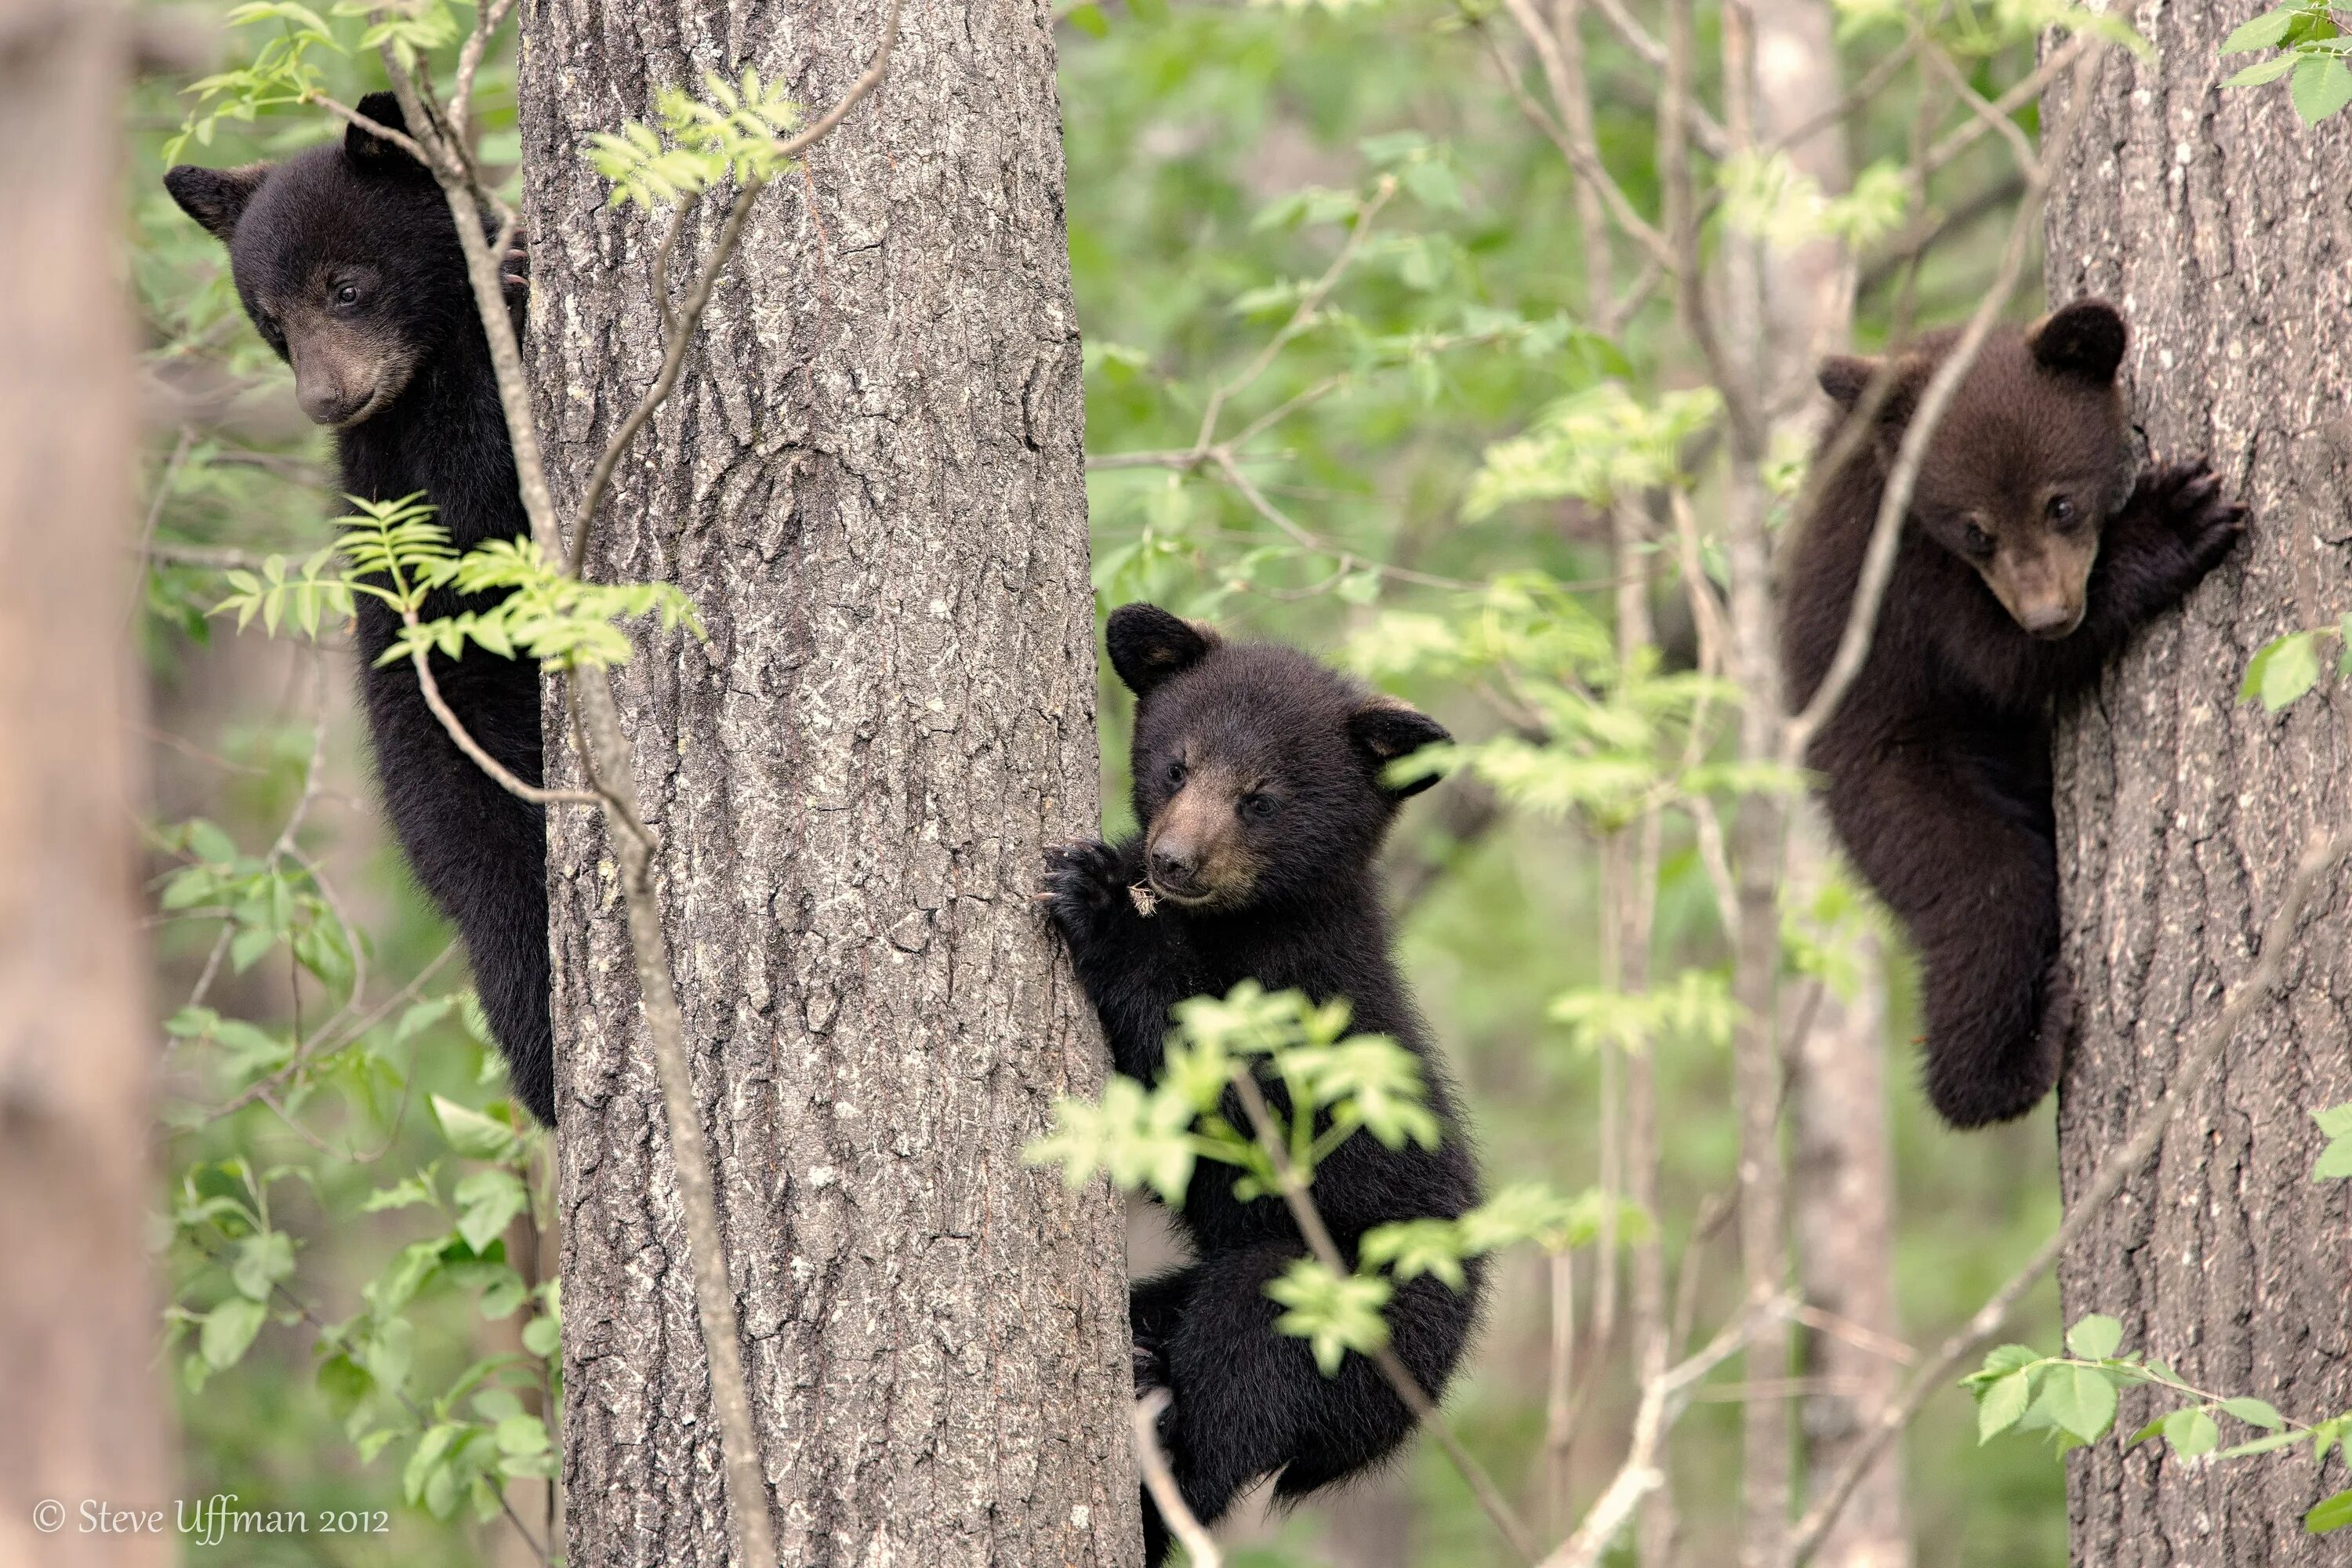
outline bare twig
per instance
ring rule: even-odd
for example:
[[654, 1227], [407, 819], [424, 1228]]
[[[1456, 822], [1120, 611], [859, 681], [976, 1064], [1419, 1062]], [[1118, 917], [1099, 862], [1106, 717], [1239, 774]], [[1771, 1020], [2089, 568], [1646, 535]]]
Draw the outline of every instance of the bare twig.
[[257, 571], [262, 568], [266, 557], [250, 552], [233, 548], [184, 544], [168, 542], [150, 542], [142, 552], [150, 562], [224, 571], [236, 570]]
[[1225, 402], [1255, 383], [1273, 363], [1284, 346], [1313, 324], [1320, 306], [1357, 258], [1376, 220], [1399, 188], [1396, 175], [1384, 173], [1359, 211], [1356, 223], [1332, 261], [1301, 296], [1290, 317], [1237, 376], [1213, 386], [1194, 445], [1195, 452], [1206, 455], [1215, 442], [1217, 427]]
[[2352, 852], [2352, 827], [2314, 834], [2261, 938], [2258, 961], [2251, 973], [2229, 994], [2219, 1014], [2176, 1062], [2161, 1099], [2073, 1197], [2063, 1222], [2007, 1281], [1909, 1377], [1901, 1394], [1873, 1419], [1848, 1459], [1795, 1528], [1781, 1561], [1782, 1568], [1801, 1568], [1811, 1560], [1856, 1486], [1936, 1392], [1949, 1383], [1956, 1372], [1998, 1333], [2024, 1297], [2156, 1152], [2164, 1135], [2210, 1075], [2240, 1026], [2277, 990], [2302, 917], [2315, 896]]
[[[449, 738], [466, 756], [507, 792], [527, 802], [542, 805], [567, 804], [595, 805], [604, 804], [603, 797], [593, 791], [544, 787], [530, 784], [506, 767], [479, 744], [445, 700], [430, 667], [426, 651], [422, 647], [412, 648], [411, 658], [425, 703]], [[417, 623], [413, 611], [406, 616], [412, 626]]]
[[[1636, 1416], [1633, 1438], [1624, 1463], [1571, 1536], [1540, 1562], [1539, 1568], [1593, 1568], [1635, 1512], [1643, 1500], [1664, 1481], [1657, 1458], [1665, 1435], [1687, 1404], [1696, 1384], [1713, 1369], [1740, 1352], [1750, 1334], [1747, 1313], [1727, 1325], [1706, 1348], [1679, 1364], [1646, 1381]], [[1767, 1310], [1786, 1311], [1787, 1302], [1768, 1303]]]
[[[1532, 1563], [1539, 1554], [1535, 1540], [1481, 1465], [1464, 1447], [1432, 1399], [1390, 1346], [1383, 1344], [1367, 1354], [1414, 1415], [1438, 1440], [1480, 1504], [1520, 1558]], [[1290, 1157], [1263, 1093], [1247, 1064], [1237, 1066], [1231, 1079], [1256, 1138], [1272, 1164], [1285, 1203], [1315, 1258], [1343, 1278], [1354, 1272], [1332, 1237]]]
[[1133, 1449], [1146, 1487], [1159, 1509], [1162, 1520], [1187, 1554], [1189, 1568], [1221, 1568], [1223, 1558], [1213, 1538], [1185, 1504], [1156, 1436], [1156, 1423], [1171, 1400], [1166, 1389], [1157, 1389], [1133, 1404], [1131, 1415]]
[[[1524, 112], [1550, 138], [1574, 174], [1600, 195], [1612, 220], [1662, 272], [1674, 276], [1680, 271], [1676, 252], [1664, 233], [1643, 217], [1606, 168], [1594, 140], [1578, 138], [1574, 129], [1541, 110], [1517, 79], [1517, 68], [1489, 33], [1488, 44], [1507, 87]], [[1534, 16], [1530, 0], [1505, 0], [1522, 32], [1542, 29], [1541, 19]]]
[[[159, 478], [140, 535], [138, 551], [151, 560], [154, 559], [152, 550], [153, 539], [182, 468], [195, 441], [194, 426], [183, 426], [174, 447]], [[127, 625], [135, 625], [144, 594], [146, 576], [142, 571], [133, 595]]]

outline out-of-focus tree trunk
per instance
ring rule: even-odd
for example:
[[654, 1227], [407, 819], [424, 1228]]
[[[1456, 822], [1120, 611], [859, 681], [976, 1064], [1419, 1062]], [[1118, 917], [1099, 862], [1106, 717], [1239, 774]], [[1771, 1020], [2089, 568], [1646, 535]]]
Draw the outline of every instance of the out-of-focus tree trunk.
[[[1826, 1386], [1800, 1407], [1804, 1473], [1816, 1483], [1840, 1469], [1867, 1415], [1894, 1394], [1899, 1365], [1868, 1342], [1895, 1337], [1892, 1168], [1884, 1088], [1884, 973], [1874, 943], [1859, 954], [1860, 989], [1851, 1003], [1801, 988], [1784, 998], [1787, 1062], [1790, 1149], [1789, 1214], [1798, 1284], [1807, 1303], [1853, 1326], [1843, 1333], [1812, 1331], [1801, 1346], [1804, 1372]], [[1826, 237], [1788, 248], [1767, 247], [1761, 270], [1765, 360], [1759, 377], [1767, 393], [1777, 440], [1801, 442], [1814, 433], [1822, 405], [1812, 376], [1822, 354], [1843, 348], [1851, 330], [1854, 262], [1845, 245]], [[1754, 5], [1757, 134], [1769, 144], [1816, 121], [1841, 95], [1832, 7], [1823, 0], [1759, 0]], [[1899, 1460], [1890, 1458], [1864, 1479], [1814, 1561], [1827, 1568], [1905, 1568], [1909, 1560]], [[1843, 127], [1832, 121], [1788, 148], [1792, 163], [1827, 192], [1843, 192], [1851, 178]], [[1812, 886], [1827, 857], [1827, 837], [1810, 802], [1793, 810], [1789, 865], [1791, 887]]]
[[[1139, 1553], [1118, 1211], [1100, 1183], [1075, 1194], [1020, 1160], [1059, 1094], [1094, 1092], [1103, 1069], [1090, 1016], [1032, 908], [1043, 843], [1096, 831], [1097, 782], [1077, 331], [1070, 297], [1050, 15], [1042, 4], [910, 4], [885, 84], [759, 203], [679, 385], [623, 469], [588, 560], [593, 578], [675, 580], [698, 603], [709, 640], [653, 637], [614, 682], [650, 823], [719, 1204], [781, 1555], [787, 1564], [1130, 1564]], [[565, 1484], [573, 1563], [719, 1564], [728, 1557], [719, 1454], [660, 1108], [601, 823], [583, 812], [551, 816], [566, 1342]], [[612, 211], [578, 153], [588, 132], [646, 112], [657, 89], [755, 68], [818, 113], [867, 66], [886, 14], [878, 0], [740, 0], [727, 8], [551, 0], [529, 11], [521, 90], [533, 265], [533, 374], [559, 500], [577, 496], [596, 452], [655, 374], [660, 335], [647, 279], [662, 220]], [[703, 255], [727, 203], [716, 200], [689, 226], [684, 255]]]
[[[2273, 716], [2236, 695], [2249, 656], [2281, 631], [2338, 623], [2352, 602], [2352, 301], [2342, 286], [2352, 223], [2345, 180], [2352, 123], [2300, 124], [2284, 84], [2218, 92], [2218, 45], [2246, 12], [2203, 1], [2137, 7], [2126, 17], [2154, 47], [2147, 59], [2111, 50], [2079, 143], [2089, 152], [2061, 168], [2049, 202], [2047, 271], [2053, 302], [2096, 292], [2126, 310], [2137, 413], [2158, 456], [2206, 455], [2252, 510], [2245, 543], [2177, 613], [2152, 627], [2061, 726], [2055, 759], [2065, 959], [2079, 995], [2080, 1028], [2062, 1083], [2058, 1136], [2067, 1200], [2168, 1087], [2178, 1057], [2254, 964], [2261, 934], [2315, 826], [2339, 827], [2352, 810], [2352, 685], [2338, 681]], [[2346, 1289], [2346, 1188], [2310, 1179], [2322, 1140], [2308, 1112], [2352, 1100], [2352, 895], [2342, 879], [2315, 895], [2273, 1000], [2258, 1008], [2161, 1142], [2157, 1157], [2093, 1222], [2061, 1264], [2066, 1319], [2100, 1311], [2122, 1320], [2126, 1340], [2204, 1388], [2260, 1396], [2305, 1421], [2352, 1407], [2352, 1290]], [[2285, 1568], [2345, 1561], [2340, 1538], [2306, 1536], [2299, 1515], [2343, 1480], [2296, 1458], [2188, 1466], [2152, 1442], [2129, 1450], [2108, 1441], [2069, 1458], [2073, 1560], [2110, 1568], [2210, 1562]]]
[[0, 1566], [75, 1568], [164, 1564], [176, 1553], [163, 1534], [85, 1533], [81, 1503], [103, 1498], [126, 1510], [170, 1507], [169, 1417], [152, 1346], [158, 1320], [143, 1233], [151, 1196], [146, 1142], [152, 1046], [141, 1001], [130, 744], [134, 690], [128, 637], [136, 429], [129, 317], [119, 282], [120, 117], [128, 51], [121, 15], [112, 5], [0, 0], [0, 203], [11, 237], [0, 243]]
[[[1816, 1487], [1843, 1469], [1870, 1417], [1897, 1393], [1903, 1364], [1892, 1355], [1899, 1326], [1894, 1285], [1895, 1196], [1884, 1064], [1886, 1051], [1884, 970], [1876, 938], [1864, 937], [1853, 955], [1862, 972], [1857, 991], [1849, 1001], [1823, 992], [1791, 1045], [1791, 1227], [1801, 1289], [1807, 1303], [1841, 1321], [1811, 1330], [1802, 1346], [1803, 1373], [1823, 1387], [1805, 1399], [1801, 1413], [1807, 1475]], [[1822, 1568], [1906, 1568], [1911, 1561], [1899, 1447], [1882, 1459], [1859, 1484], [1812, 1560]], [[1798, 817], [1791, 854], [1792, 878], [1826, 857], [1820, 818], [1809, 809]]]

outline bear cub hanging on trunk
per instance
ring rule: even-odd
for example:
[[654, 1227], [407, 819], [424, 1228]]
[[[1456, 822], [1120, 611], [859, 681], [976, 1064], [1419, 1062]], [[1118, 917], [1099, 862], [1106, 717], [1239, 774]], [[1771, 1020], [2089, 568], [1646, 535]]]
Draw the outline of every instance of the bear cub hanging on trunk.
[[[1311, 1193], [1338, 1246], [1349, 1254], [1366, 1229], [1395, 1220], [1458, 1216], [1479, 1201], [1474, 1160], [1447, 1083], [1394, 961], [1373, 859], [1400, 802], [1433, 780], [1391, 787], [1381, 781], [1387, 763], [1448, 736], [1437, 723], [1284, 646], [1234, 643], [1149, 605], [1130, 604], [1110, 616], [1107, 642], [1114, 668], [1138, 699], [1132, 746], [1133, 801], [1143, 831], [1116, 846], [1092, 842], [1049, 851], [1045, 902], [1100, 1020], [1116, 1070], [1147, 1084], [1159, 1077], [1174, 1005], [1196, 994], [1222, 995], [1242, 980], [1350, 1002], [1353, 1030], [1387, 1035], [1420, 1057], [1442, 1143], [1392, 1150], [1360, 1131], [1318, 1165]], [[1350, 1353], [1335, 1378], [1322, 1376], [1305, 1340], [1280, 1333], [1265, 1286], [1307, 1250], [1279, 1196], [1237, 1201], [1231, 1169], [1202, 1164], [1175, 1217], [1197, 1260], [1131, 1292], [1137, 1391], [1170, 1390], [1160, 1435], [1185, 1502], [1203, 1523], [1215, 1521], [1249, 1484], [1276, 1471], [1276, 1497], [1292, 1500], [1383, 1459], [1412, 1433], [1414, 1416], [1367, 1359]], [[1442, 1394], [1475, 1321], [1481, 1282], [1475, 1269], [1462, 1293], [1426, 1275], [1398, 1285], [1387, 1312], [1393, 1350], [1433, 1399]], [[1146, 1493], [1147, 1562], [1161, 1562], [1169, 1536]], [[1237, 1099], [1229, 1095], [1228, 1120], [1247, 1125]]]
[[[2061, 972], [2050, 742], [2053, 703], [2088, 688], [2136, 630], [2182, 599], [2236, 544], [2245, 517], [2202, 460], [2136, 469], [2135, 442], [2117, 374], [2127, 336], [2121, 315], [2103, 301], [2078, 300], [2025, 331], [1996, 331], [1967, 372], [1926, 450], [1865, 664], [1808, 751], [1832, 824], [1853, 863], [1909, 930], [1923, 965], [1927, 1094], [1948, 1123], [1970, 1129], [2029, 1111], [2053, 1086], [2074, 1015], [2070, 984]], [[1791, 710], [1801, 710], [1822, 685], [1844, 628], [1885, 483], [1914, 406], [1958, 334], [1930, 335], [1893, 363], [1874, 431], [1827, 484], [1794, 545], [1784, 581], [1782, 649]], [[1854, 415], [1879, 363], [1842, 356], [1824, 363], [1819, 380], [1840, 409], [1822, 452]]]
[[[353, 125], [343, 139], [278, 163], [220, 170], [181, 164], [166, 173], [165, 185], [180, 206], [228, 247], [236, 292], [261, 337], [294, 369], [297, 400], [308, 418], [334, 431], [343, 492], [379, 502], [423, 492], [457, 550], [530, 534], [486, 337], [468, 285], [454, 221], [435, 177], [397, 145]], [[386, 811], [414, 873], [465, 940], [481, 1005], [507, 1059], [512, 1091], [543, 1124], [555, 1121], [542, 809], [509, 793], [461, 752], [429, 710], [410, 663], [375, 664], [401, 629], [392, 608], [362, 595], [355, 605], [362, 690]], [[535, 786], [542, 780], [539, 668], [471, 647], [459, 661], [432, 655], [436, 683], [473, 739], [512, 773]], [[503, 281], [518, 326], [528, 287], [523, 256], [506, 257]], [[406, 128], [394, 94], [373, 93], [358, 111], [390, 130]], [[429, 596], [420, 613], [429, 621], [479, 606], [445, 588]]]

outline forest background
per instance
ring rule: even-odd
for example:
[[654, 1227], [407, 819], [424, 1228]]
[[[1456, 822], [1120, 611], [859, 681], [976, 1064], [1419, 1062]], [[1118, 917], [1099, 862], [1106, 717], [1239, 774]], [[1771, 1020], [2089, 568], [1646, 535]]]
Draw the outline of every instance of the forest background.
[[[1792, 781], [1735, 733], [1759, 694], [1725, 678], [1741, 507], [1771, 536], [1792, 510], [1818, 410], [1804, 368], [1814, 355], [1992, 309], [2018, 322], [2041, 311], [2039, 88], [2140, 46], [2120, 24], [2056, 6], [1765, 5], [1755, 98], [1725, 92], [1726, 16], [1712, 5], [1351, 4], [1234, 6], [1130, 0], [1057, 14], [1069, 247], [1084, 353], [1087, 486], [1098, 608], [1139, 598], [1328, 653], [1444, 719], [1466, 742], [1449, 782], [1405, 812], [1391, 858], [1404, 964], [1474, 1109], [1489, 1173], [1569, 1194], [1551, 1242], [1502, 1255], [1485, 1341], [1448, 1405], [1452, 1426], [1522, 1513], [1556, 1537], [1616, 1472], [1635, 1412], [1643, 1316], [1679, 1356], [1742, 1318], [1742, 1093], [1736, 1079], [1736, 812]], [[219, 607], [318, 559], [338, 512], [330, 450], [238, 308], [221, 250], [163, 195], [165, 164], [273, 157], [340, 132], [315, 108], [189, 125], [191, 78], [298, 38], [310, 12], [174, 6], [141, 58], [124, 184], [144, 360], [143, 598], [124, 609], [144, 653], [152, 990], [166, 1038], [167, 1359], [180, 1392], [182, 1491], [387, 1514], [386, 1537], [248, 1542], [252, 1563], [530, 1563], [557, 1537], [546, 1405], [554, 1373], [551, 1149], [513, 1126], [448, 942], [380, 830], [335, 617], [299, 592], [248, 626]], [[1791, 1422], [1799, 1477], [1829, 1471], [1901, 1376], [2032, 1254], [2060, 1220], [2053, 1111], [1961, 1136], [1927, 1115], [1914, 1082], [1914, 987], [1903, 951], [1800, 826], [1777, 916], [1789, 1232], [1807, 1309], [1785, 1376], [1717, 1376], [1675, 1427], [1670, 1472], [1674, 1561], [1734, 1556], [1759, 1405]], [[1979, 1440], [1979, 1411], [1956, 1388], [1932, 1398], [1823, 1561], [1928, 1564], [2064, 1561], [2065, 1473], [2044, 1439]], [[1234, 1564], [1403, 1565], [1492, 1560], [1495, 1529], [1444, 1451], [1427, 1441], [1377, 1483], [1223, 1531]], [[1753, 303], [1752, 451], [1722, 463], [1721, 380], [1660, 261], [1686, 234]], [[479, 79], [478, 158], [509, 175], [520, 156], [512, 59], [494, 50]], [[360, 18], [335, 16], [309, 60], [346, 103], [380, 83]], [[2312, 641], [2273, 652], [2249, 699], [2284, 706], [2323, 678]], [[1101, 714], [1108, 826], [1123, 822], [1125, 700], [1106, 679]], [[2054, 1280], [2023, 1300], [2008, 1334], [2054, 1353], [2062, 1331]], [[2324, 121], [2352, 87], [2297, 71], [2294, 109]], [[1607, 190], [1577, 176], [1589, 148], [1613, 175]]]

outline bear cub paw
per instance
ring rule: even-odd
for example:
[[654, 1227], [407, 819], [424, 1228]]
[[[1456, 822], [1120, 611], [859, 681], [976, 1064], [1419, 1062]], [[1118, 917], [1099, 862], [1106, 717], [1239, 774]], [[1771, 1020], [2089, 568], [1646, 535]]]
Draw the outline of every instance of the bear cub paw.
[[1056, 921], [1067, 927], [1090, 923], [1108, 915], [1128, 898], [1117, 851], [1102, 841], [1079, 841], [1047, 847], [1045, 852], [1046, 867], [1044, 886], [1035, 898]]
[[2141, 479], [2137, 499], [2179, 539], [2200, 577], [2226, 557], [2242, 535], [2246, 507], [2222, 496], [2220, 478], [2204, 458], [2160, 466]]

